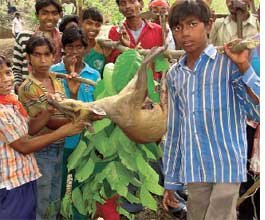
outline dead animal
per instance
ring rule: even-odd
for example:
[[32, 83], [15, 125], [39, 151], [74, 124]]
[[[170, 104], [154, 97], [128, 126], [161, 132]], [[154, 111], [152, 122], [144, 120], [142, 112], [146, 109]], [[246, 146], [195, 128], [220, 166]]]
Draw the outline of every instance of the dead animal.
[[[147, 98], [147, 69], [156, 56], [164, 52], [165, 47], [156, 47], [151, 50], [150, 53], [146, 55], [139, 69], [132, 80], [121, 90], [119, 94], [88, 103], [84, 103], [80, 101], [72, 100], [67, 99], [57, 103], [55, 107], [64, 112], [76, 120], [81, 120], [92, 121], [104, 116], [104, 114], [120, 127], [130, 139], [138, 143], [145, 143], [154, 142], [160, 140], [166, 131], [167, 125], [167, 113], [168, 109], [167, 104], [167, 92], [165, 74], [162, 78], [160, 97], [160, 104], [152, 103]], [[54, 105], [54, 101], [50, 104]]]

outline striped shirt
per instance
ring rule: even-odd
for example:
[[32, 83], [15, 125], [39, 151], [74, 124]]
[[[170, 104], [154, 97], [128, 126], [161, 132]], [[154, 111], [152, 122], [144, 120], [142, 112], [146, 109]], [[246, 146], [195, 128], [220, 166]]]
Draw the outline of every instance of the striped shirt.
[[[37, 28], [36, 32], [30, 32], [26, 31], [24, 32], [20, 32], [19, 34], [16, 38], [13, 53], [13, 64], [12, 68], [14, 75], [14, 85], [17, 86], [21, 85], [25, 78], [28, 74], [29, 70], [28, 69], [28, 61], [26, 58], [26, 47], [27, 43], [31, 36], [35, 33], [40, 32], [39, 28], [38, 30]], [[53, 42], [56, 49], [55, 60], [54, 64], [60, 62], [61, 58], [61, 39], [59, 31], [55, 29], [52, 34], [53, 38]]]
[[[36, 79], [33, 75], [30, 75], [22, 84], [19, 89], [19, 99], [25, 108], [28, 113], [30, 117], [35, 117], [42, 111], [47, 108], [47, 96], [49, 92], [47, 90], [40, 81]], [[52, 81], [54, 89], [54, 94], [56, 94], [63, 98], [65, 97], [65, 91], [60, 79], [56, 79], [54, 75], [50, 73], [50, 77]], [[55, 111], [55, 113], [50, 117], [53, 118], [64, 118], [64, 114], [57, 111]], [[45, 133], [46, 133], [51, 130], [50, 129], [46, 127], [40, 131], [40, 134]], [[62, 140], [61, 140], [54, 142], [57, 143], [62, 142]]]
[[9, 190], [22, 185], [29, 182], [37, 179], [41, 176], [33, 153], [25, 155], [19, 152], [12, 148], [9, 144], [15, 141], [28, 134], [28, 130], [27, 119], [21, 115], [17, 107], [11, 104], [7, 105], [0, 104], [0, 189], [5, 188]]
[[259, 78], [251, 67], [243, 74], [239, 72], [237, 66], [224, 54], [219, 54], [213, 46], [209, 45], [203, 52], [196, 62], [193, 70], [191, 70], [185, 65], [186, 55], [179, 62], [172, 66], [167, 75], [169, 94], [169, 103], [168, 128], [165, 145], [164, 156], [165, 188], [173, 190], [180, 188], [180, 183], [203, 182], [216, 182], [220, 183], [227, 182], [241, 182], [246, 180], [247, 141], [246, 136], [246, 117], [259, 121], [259, 107], [247, 93], [246, 84], [259, 98]]

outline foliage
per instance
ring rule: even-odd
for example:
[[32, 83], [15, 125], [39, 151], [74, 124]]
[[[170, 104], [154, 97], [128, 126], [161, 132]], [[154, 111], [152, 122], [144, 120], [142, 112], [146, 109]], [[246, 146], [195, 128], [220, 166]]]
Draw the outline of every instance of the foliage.
[[[138, 144], [130, 140], [121, 129], [108, 119], [104, 119], [93, 123], [94, 133], [85, 132], [79, 144], [69, 159], [68, 170], [75, 170], [75, 180], [79, 182], [79, 186], [73, 189], [71, 201], [68, 194], [64, 198], [62, 204], [63, 215], [67, 218], [72, 214], [67, 212], [73, 204], [81, 214], [85, 214], [94, 215], [96, 210], [96, 203], [104, 203], [105, 199], [111, 198], [115, 195], [119, 194], [119, 202], [126, 200], [131, 203], [142, 204], [152, 210], [157, 210], [156, 201], [151, 194], [162, 195], [164, 189], [158, 184], [159, 176], [149, 164], [149, 161], [155, 161], [162, 157], [162, 151], [160, 146], [155, 143], [145, 144]], [[143, 58], [134, 50], [128, 50], [119, 56], [115, 65], [109, 65], [104, 70], [104, 80], [99, 81], [94, 94], [97, 99], [118, 93], [121, 89], [120, 85], [125, 86], [135, 74], [140, 65]], [[131, 220], [135, 217], [119, 206], [117, 211]], [[163, 69], [169, 67], [159, 58], [156, 66]], [[128, 184], [134, 185], [137, 189], [135, 195], [128, 191]], [[125, 73], [129, 73], [127, 77], [123, 77]]]

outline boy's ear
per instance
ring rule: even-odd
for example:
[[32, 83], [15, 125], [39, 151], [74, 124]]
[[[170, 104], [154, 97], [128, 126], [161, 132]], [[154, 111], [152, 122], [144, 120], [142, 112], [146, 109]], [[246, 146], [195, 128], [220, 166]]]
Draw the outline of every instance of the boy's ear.
[[210, 18], [207, 25], [206, 24], [207, 33], [209, 34], [212, 28], [212, 27], [214, 20], [213, 22], [213, 18]]

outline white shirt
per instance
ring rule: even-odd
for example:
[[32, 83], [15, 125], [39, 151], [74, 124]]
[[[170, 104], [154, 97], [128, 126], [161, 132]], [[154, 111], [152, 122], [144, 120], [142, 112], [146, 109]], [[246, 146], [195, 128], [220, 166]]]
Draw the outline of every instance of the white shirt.
[[15, 36], [15, 34], [21, 32], [22, 30], [22, 23], [23, 23], [21, 19], [19, 17], [19, 20], [16, 16], [13, 20], [12, 25], [12, 32]]

